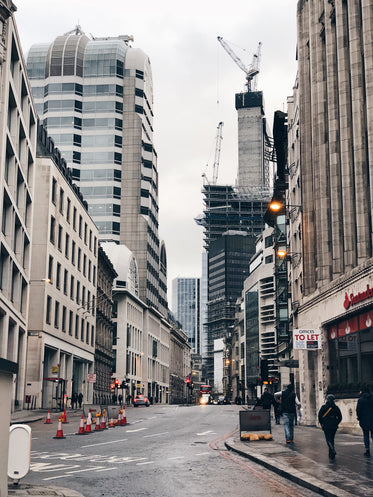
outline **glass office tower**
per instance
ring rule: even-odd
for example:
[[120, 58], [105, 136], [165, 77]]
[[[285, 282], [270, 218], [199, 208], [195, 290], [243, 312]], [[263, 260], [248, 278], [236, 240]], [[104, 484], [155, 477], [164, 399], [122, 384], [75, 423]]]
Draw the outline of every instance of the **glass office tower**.
[[160, 243], [158, 233], [158, 186], [157, 155], [153, 146], [153, 91], [151, 65], [148, 56], [141, 50], [130, 46], [131, 37], [125, 36], [89, 39], [78, 27], [71, 32], [57, 38], [50, 44], [38, 44], [31, 47], [27, 59], [27, 68], [39, 117], [60, 150], [72, 171], [72, 176], [89, 206], [89, 212], [99, 229], [99, 240], [124, 244], [134, 253], [138, 264], [140, 284], [140, 296], [146, 303], [164, 311], [167, 307], [164, 291], [160, 290]]

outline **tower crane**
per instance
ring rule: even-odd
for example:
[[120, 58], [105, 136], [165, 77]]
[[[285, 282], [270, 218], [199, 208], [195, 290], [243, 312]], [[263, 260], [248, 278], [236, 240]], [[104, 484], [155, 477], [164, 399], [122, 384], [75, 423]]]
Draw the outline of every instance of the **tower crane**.
[[[211, 184], [216, 185], [218, 177], [219, 167], [220, 161], [221, 143], [223, 138], [222, 135], [222, 129], [224, 124], [223, 122], [219, 122], [217, 129], [216, 140], [215, 150], [215, 154], [213, 166], [213, 173], [212, 180]], [[205, 173], [203, 173], [202, 176], [207, 183], [209, 183], [207, 179], [207, 177]]]
[[253, 79], [258, 75], [259, 71], [261, 51], [261, 42], [259, 42], [257, 52], [253, 56], [251, 64], [248, 66], [246, 66], [230, 47], [228, 43], [220, 35], [217, 38], [219, 42], [225, 50], [230, 56], [238, 66], [239, 68], [245, 72], [246, 76], [246, 84], [248, 92], [252, 91], [256, 91], [256, 81]]

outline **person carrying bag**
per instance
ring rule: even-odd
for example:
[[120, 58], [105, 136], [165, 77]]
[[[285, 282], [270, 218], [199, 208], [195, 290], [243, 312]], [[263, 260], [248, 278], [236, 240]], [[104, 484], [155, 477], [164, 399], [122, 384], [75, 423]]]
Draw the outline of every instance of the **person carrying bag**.
[[341, 412], [338, 406], [334, 403], [335, 397], [329, 393], [326, 398], [326, 402], [320, 409], [318, 416], [319, 422], [324, 432], [325, 437], [326, 441], [329, 451], [329, 458], [333, 460], [336, 454], [334, 443], [335, 435], [342, 418]]

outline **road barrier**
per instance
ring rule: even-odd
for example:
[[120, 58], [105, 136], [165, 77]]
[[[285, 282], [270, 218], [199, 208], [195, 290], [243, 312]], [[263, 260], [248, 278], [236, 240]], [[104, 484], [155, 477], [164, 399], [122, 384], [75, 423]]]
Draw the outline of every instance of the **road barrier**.
[[[271, 430], [271, 426], [270, 409], [258, 409], [256, 410], [243, 410], [239, 411], [239, 423], [240, 439], [258, 440], [263, 439], [272, 439]], [[256, 432], [259, 432], [268, 431], [270, 436], [261, 436]], [[251, 432], [245, 436], [240, 433], [245, 432]]]

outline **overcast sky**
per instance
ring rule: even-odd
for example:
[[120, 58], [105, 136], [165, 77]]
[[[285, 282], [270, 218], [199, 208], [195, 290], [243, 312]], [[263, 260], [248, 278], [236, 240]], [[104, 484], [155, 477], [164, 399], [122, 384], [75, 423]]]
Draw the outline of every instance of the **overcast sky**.
[[296, 73], [296, 0], [190, 0], [186, 3], [172, 0], [143, 0], [139, 2], [116, 0], [106, 2], [95, 0], [13, 0], [17, 7], [16, 20], [23, 49], [26, 53], [32, 44], [53, 41], [55, 37], [69, 31], [79, 24], [87, 35], [100, 36], [134, 35], [132, 46], [142, 49], [150, 58], [153, 73], [154, 95], [154, 141], [157, 152], [160, 189], [160, 237], [166, 241], [168, 265], [168, 287], [174, 277], [201, 276], [202, 228], [197, 226], [193, 218], [203, 211], [201, 191], [203, 172], [211, 179], [214, 159], [216, 130], [219, 122], [224, 122], [218, 183], [234, 184], [237, 170], [237, 116], [234, 104], [234, 94], [244, 90], [245, 75], [216, 40], [221, 35], [247, 66], [261, 41], [262, 49], [258, 89], [264, 91], [265, 109], [271, 131], [274, 110], [286, 110], [286, 97], [291, 95]]

